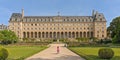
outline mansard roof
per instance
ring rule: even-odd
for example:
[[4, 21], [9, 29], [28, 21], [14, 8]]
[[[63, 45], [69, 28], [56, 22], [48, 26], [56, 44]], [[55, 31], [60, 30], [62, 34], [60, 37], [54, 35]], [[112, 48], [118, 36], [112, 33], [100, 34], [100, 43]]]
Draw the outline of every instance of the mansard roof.
[[23, 16], [26, 17], [93, 17], [91, 16]]
[[[50, 18], [57, 17], [59, 16], [24, 16], [24, 18]], [[90, 18], [91, 17], [92, 19], [92, 16], [60, 16], [58, 17], [65, 18]], [[21, 13], [20, 13], [13, 13], [11, 17], [20, 17], [21, 19], [22, 15]]]
[[24, 16], [24, 18], [57, 18], [58, 17], [64, 19], [68, 18], [69, 20], [69, 18], [72, 19], [82, 19], [80, 18], [85, 19], [92, 18], [92, 16]]
[[20, 13], [13, 13], [11, 17], [22, 17], [22, 14]]
[[[9, 21], [17, 21], [20, 22], [20, 21], [23, 21], [23, 22], [30, 22], [31, 21], [31, 22], [35, 22], [36, 21], [36, 22], [40, 22], [42, 20], [43, 21], [45, 20], [46, 22], [52, 19], [52, 20], [55, 20], [56, 21], [56, 20], [59, 20], [59, 19], [65, 21], [67, 19], [67, 21], [72, 21], [73, 20], [77, 22], [78, 20], [82, 22], [84, 19], [86, 22], [89, 22], [89, 21], [106, 21], [106, 19], [104, 18], [104, 15], [102, 13], [97, 13], [95, 15], [92, 15], [92, 16], [61, 16], [59, 15], [59, 16], [24, 16], [22, 17], [22, 14], [21, 13], [13, 13], [10, 20]], [[76, 20], [76, 19], [78, 19]], [[81, 20], [82, 20], [82, 21]]]

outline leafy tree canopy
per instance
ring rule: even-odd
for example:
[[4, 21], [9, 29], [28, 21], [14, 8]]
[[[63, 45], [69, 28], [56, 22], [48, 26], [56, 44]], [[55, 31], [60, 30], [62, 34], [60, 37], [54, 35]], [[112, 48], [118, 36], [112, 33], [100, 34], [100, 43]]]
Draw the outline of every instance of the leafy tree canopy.
[[111, 23], [110, 24], [110, 25], [107, 30], [108, 30], [109, 33], [111, 30], [112, 36], [113, 37], [118, 33], [120, 32], [120, 17], [116, 17], [118, 18], [113, 19]]
[[1, 32], [0, 34], [0, 41], [2, 41], [4, 37], [4, 36]]
[[0, 31], [0, 36], [4, 36], [1, 38], [0, 39], [1, 40], [3, 41], [1, 42], [6, 42], [10, 41], [8, 42], [13, 43], [19, 40], [18, 39], [18, 38], [14, 32], [9, 30], [2, 30], [4, 31]]
[[115, 17], [117, 18], [113, 19], [111, 23], [110, 24], [110, 25], [107, 30], [109, 32], [111, 32], [111, 37], [113, 38], [113, 42], [118, 42], [116, 43], [120, 42], [119, 39], [120, 41], [119, 36], [120, 38], [120, 17]]

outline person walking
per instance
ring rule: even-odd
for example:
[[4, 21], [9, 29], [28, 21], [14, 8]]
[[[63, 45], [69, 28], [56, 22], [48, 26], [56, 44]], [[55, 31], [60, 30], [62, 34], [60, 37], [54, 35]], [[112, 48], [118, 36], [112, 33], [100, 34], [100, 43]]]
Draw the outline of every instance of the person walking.
[[58, 45], [57, 47], [57, 53], [61, 52], [60, 51], [60, 49]]

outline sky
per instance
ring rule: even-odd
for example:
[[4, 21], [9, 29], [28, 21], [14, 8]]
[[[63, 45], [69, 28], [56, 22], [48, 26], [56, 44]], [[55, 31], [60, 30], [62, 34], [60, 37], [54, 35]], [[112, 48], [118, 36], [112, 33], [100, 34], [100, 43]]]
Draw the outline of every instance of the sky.
[[24, 9], [24, 12], [25, 16], [56, 16], [58, 11], [59, 13], [60, 11], [60, 15], [63, 16], [91, 16], [92, 14], [92, 10], [98, 11], [99, 13], [103, 13], [107, 21], [107, 26], [109, 26], [110, 22], [116, 17], [120, 16], [120, 0], [0, 0], [0, 24], [4, 24], [7, 25], [10, 23], [8, 22], [10, 18], [12, 13], [21, 13], [21, 9]]

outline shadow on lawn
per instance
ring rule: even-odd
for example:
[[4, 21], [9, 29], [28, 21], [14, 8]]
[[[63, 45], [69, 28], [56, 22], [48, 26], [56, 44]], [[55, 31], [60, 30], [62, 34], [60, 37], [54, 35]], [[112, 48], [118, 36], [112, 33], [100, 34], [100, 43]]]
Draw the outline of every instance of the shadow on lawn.
[[101, 60], [98, 56], [94, 55], [86, 55], [85, 59], [86, 58], [88, 60], [95, 60], [98, 59], [96, 60], [100, 59]]
[[16, 59], [8, 58], [5, 60], [24, 60], [26, 58], [23, 57], [21, 57]]
[[115, 56], [110, 60], [120, 60], [120, 56]]
[[88, 60], [109, 60], [107, 59], [102, 59], [99, 57], [95, 55], [86, 55], [88, 56], [87, 59]]
[[86, 55], [88, 56], [88, 60], [90, 59], [91, 60], [120, 60], [120, 56], [115, 56], [111, 59], [102, 59], [99, 57], [95, 55]]

